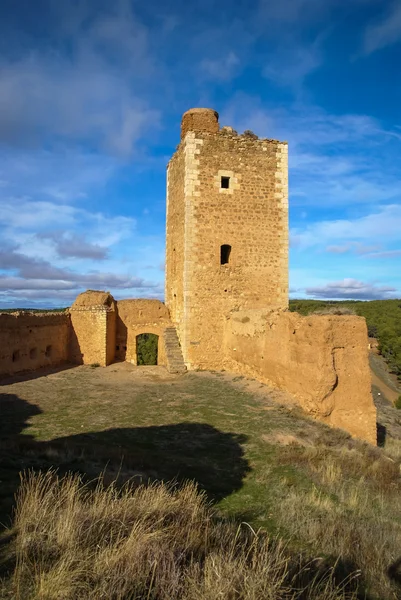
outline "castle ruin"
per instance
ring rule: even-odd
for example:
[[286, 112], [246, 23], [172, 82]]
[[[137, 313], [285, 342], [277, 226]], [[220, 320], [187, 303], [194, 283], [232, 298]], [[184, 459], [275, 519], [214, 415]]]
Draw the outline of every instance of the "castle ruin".
[[117, 360], [126, 360], [136, 365], [136, 339], [142, 332], [159, 335], [158, 362], [175, 374], [195, 369], [226, 370], [247, 375], [272, 386], [288, 391], [309, 414], [333, 426], [343, 428], [355, 436], [376, 445], [376, 412], [371, 393], [366, 320], [355, 316], [302, 316], [288, 311], [288, 151], [286, 142], [259, 138], [250, 132], [239, 135], [230, 127], [220, 128], [216, 110], [198, 108], [187, 111], [182, 118], [180, 143], [167, 168], [166, 251], [165, 303], [143, 299], [115, 301], [108, 292], [90, 291], [80, 294], [66, 314], [0, 314], [0, 375], [9, 375], [21, 371], [66, 362], [106, 366]]

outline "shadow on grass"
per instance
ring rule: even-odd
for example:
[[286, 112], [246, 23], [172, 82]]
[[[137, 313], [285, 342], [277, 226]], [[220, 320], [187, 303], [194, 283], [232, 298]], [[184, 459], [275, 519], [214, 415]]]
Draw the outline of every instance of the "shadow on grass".
[[27, 469], [38, 470], [57, 469], [61, 475], [69, 471], [78, 472], [88, 480], [93, 480], [103, 473], [105, 482], [116, 480], [120, 484], [132, 478], [140, 484], [156, 481], [174, 482], [178, 485], [185, 480], [194, 480], [206, 494], [209, 501], [216, 502], [240, 489], [245, 476], [250, 470], [241, 445], [246, 441], [246, 436], [223, 432], [208, 424], [187, 422], [160, 426], [111, 429], [99, 432], [89, 432], [55, 439], [48, 442], [39, 442], [29, 435], [29, 419], [41, 413], [41, 409], [15, 395], [0, 394], [0, 527], [8, 526], [10, 519], [14, 495], [19, 483], [19, 473]]
[[2, 386], [33, 380], [44, 377], [48, 375], [59, 373], [68, 370], [70, 370], [78, 366], [78, 364], [67, 361], [56, 365], [43, 366], [33, 370], [26, 370], [20, 371], [11, 375], [0, 375], [0, 388]]

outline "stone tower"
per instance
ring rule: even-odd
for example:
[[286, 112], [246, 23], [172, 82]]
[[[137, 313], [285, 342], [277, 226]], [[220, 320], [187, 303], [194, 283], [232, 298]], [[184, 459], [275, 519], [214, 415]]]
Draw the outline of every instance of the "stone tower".
[[222, 349], [225, 319], [230, 312], [247, 308], [285, 309], [288, 305], [288, 143], [259, 138], [249, 132], [239, 135], [230, 127], [219, 128], [218, 113], [211, 109], [194, 108], [183, 114], [181, 126], [181, 141], [167, 167], [166, 279], [165, 301], [169, 309], [172, 321], [176, 324], [186, 365], [190, 368], [215, 368], [223, 363]]

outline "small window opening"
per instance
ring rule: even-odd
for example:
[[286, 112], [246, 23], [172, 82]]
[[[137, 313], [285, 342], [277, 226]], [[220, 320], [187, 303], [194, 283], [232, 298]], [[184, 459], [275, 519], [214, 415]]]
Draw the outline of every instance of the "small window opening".
[[222, 176], [221, 179], [221, 188], [224, 189], [229, 189], [230, 185], [230, 177], [224, 176]]
[[119, 351], [120, 350], [120, 346], [118, 345], [116, 345], [116, 351]]
[[31, 348], [29, 351], [29, 358], [32, 359], [36, 358], [38, 355], [38, 349], [36, 348]]
[[12, 355], [12, 362], [17, 362], [19, 360], [20, 356], [19, 350], [15, 350]]
[[231, 246], [226, 244], [225, 244], [221, 246], [220, 253], [220, 264], [222, 265], [229, 264], [229, 262], [231, 251]]
[[49, 358], [50, 356], [51, 358], [52, 352], [52, 347], [53, 346], [50, 345], [46, 346], [45, 355], [45, 356]]

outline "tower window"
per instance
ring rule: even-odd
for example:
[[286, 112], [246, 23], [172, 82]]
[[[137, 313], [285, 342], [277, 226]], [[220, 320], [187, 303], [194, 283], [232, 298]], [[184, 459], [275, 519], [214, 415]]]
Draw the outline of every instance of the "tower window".
[[231, 247], [232, 246], [225, 244], [221, 246], [220, 251], [220, 264], [222, 265], [229, 264], [229, 262], [231, 251]]
[[224, 189], [229, 189], [230, 185], [230, 177], [224, 176], [222, 176], [221, 179], [221, 188]]

